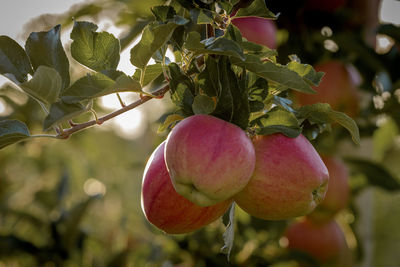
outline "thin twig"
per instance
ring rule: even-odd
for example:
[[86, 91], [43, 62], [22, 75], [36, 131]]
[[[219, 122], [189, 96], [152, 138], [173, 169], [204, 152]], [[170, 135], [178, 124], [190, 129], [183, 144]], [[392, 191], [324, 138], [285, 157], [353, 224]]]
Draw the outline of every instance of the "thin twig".
[[[66, 139], [72, 134], [92, 126], [97, 124], [101, 124], [117, 116], [135, 108], [140, 105], [154, 98], [154, 97], [149, 96], [145, 95], [138, 100], [115, 111], [102, 117], [84, 123], [77, 123], [73, 126], [71, 128], [65, 129], [61, 132], [58, 133], [57, 138], [62, 139]], [[158, 98], [162, 97], [169, 89], [169, 85], [166, 86], [154, 92], [153, 95]]]
[[121, 107], [125, 107], [126, 106], [121, 97], [119, 93], [116, 93], [117, 96], [120, 103]]

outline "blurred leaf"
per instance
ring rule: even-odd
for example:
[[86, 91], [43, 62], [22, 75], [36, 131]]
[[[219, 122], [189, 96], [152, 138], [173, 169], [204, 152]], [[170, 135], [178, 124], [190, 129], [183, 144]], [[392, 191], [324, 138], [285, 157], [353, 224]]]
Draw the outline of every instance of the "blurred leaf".
[[63, 226], [62, 239], [65, 248], [70, 249], [76, 246], [80, 232], [80, 226], [83, 218], [87, 213], [89, 208], [93, 201], [100, 198], [100, 195], [95, 195], [80, 203], [74, 206], [71, 210], [66, 213], [66, 216], [62, 217], [64, 219], [59, 223]]
[[386, 192], [378, 188], [369, 187], [361, 192], [356, 198], [354, 202], [358, 212], [356, 217], [355, 228], [362, 253], [359, 266], [375, 266], [398, 267], [398, 260], [400, 233], [398, 229], [400, 218], [400, 192]]
[[394, 39], [397, 43], [400, 43], [400, 27], [393, 24], [380, 24], [377, 30], [378, 33], [387, 35]]
[[385, 154], [394, 144], [395, 139], [399, 133], [399, 129], [394, 120], [390, 118], [388, 120], [373, 133], [373, 155], [376, 160], [379, 161], [383, 160]]
[[312, 123], [328, 123], [337, 122], [349, 131], [352, 137], [353, 143], [359, 144], [360, 142], [359, 130], [357, 125], [352, 118], [351, 118], [344, 113], [332, 110], [329, 104], [323, 103], [316, 103], [318, 104], [309, 105], [301, 107], [298, 111], [298, 117], [301, 119], [308, 119]]
[[239, 44], [229, 39], [222, 37], [217, 38], [213, 37], [201, 41], [201, 35], [197, 32], [193, 31], [188, 33], [187, 38], [185, 44], [185, 48], [190, 51], [194, 52], [196, 54], [213, 54], [231, 56], [239, 58], [240, 60], [244, 60], [244, 56], [243, 51]]
[[32, 243], [21, 239], [13, 235], [1, 235], [0, 238], [0, 256], [5, 257], [9, 257], [10, 255], [14, 255], [22, 252], [27, 253], [34, 255], [39, 252], [39, 248], [37, 247]]
[[17, 120], [3, 120], [1, 121], [0, 122], [0, 149], [28, 138], [30, 137], [30, 133], [27, 127], [24, 123]]
[[22, 47], [16, 42], [12, 39], [7, 36], [0, 36], [0, 74], [4, 75], [14, 82], [18, 84], [26, 81], [28, 73], [33, 73], [32, 67], [31, 67], [29, 59], [26, 53]]
[[172, 20], [165, 24], [152, 23], [148, 25], [144, 28], [142, 33], [142, 37], [138, 44], [133, 47], [130, 52], [131, 58], [131, 63], [138, 68], [143, 69], [147, 64], [150, 59], [154, 53], [164, 45], [171, 37], [173, 32], [178, 26], [186, 24], [189, 21], [180, 17], [174, 17], [177, 19]]
[[239, 10], [235, 15], [234, 17], [246, 17], [251, 16], [267, 18], [271, 19], [275, 19], [278, 17], [267, 8], [264, 0], [254, 0], [248, 7], [239, 9]]
[[400, 190], [400, 184], [399, 179], [395, 177], [389, 172], [381, 165], [377, 163], [370, 161], [366, 159], [355, 158], [351, 158], [345, 157], [345, 161], [350, 165], [352, 170], [356, 172], [364, 174], [368, 181], [370, 185], [377, 186], [390, 191]]
[[107, 264], [107, 267], [124, 267], [128, 266], [129, 262], [129, 257], [131, 253], [132, 252], [128, 249], [124, 249], [124, 250], [114, 255], [111, 259]]
[[215, 103], [213, 99], [210, 97], [206, 95], [196, 95], [194, 98], [193, 104], [192, 107], [194, 114], [210, 114], [214, 111], [215, 107]]
[[66, 103], [61, 100], [61, 101], [53, 103], [50, 107], [49, 113], [46, 117], [43, 123], [43, 130], [46, 131], [50, 129], [52, 127], [65, 121], [72, 119], [77, 116], [88, 111], [89, 107], [88, 105], [85, 106], [79, 103]]
[[176, 114], [170, 114], [172, 115], [168, 115], [164, 121], [159, 127], [157, 131], [157, 133], [161, 133], [165, 131], [169, 126], [176, 122], [181, 120], [185, 118], [184, 117], [180, 115]]
[[70, 36], [73, 41], [71, 45], [71, 56], [80, 63], [94, 70], [98, 71], [112, 69], [116, 69], [120, 59], [120, 45], [119, 40], [109, 33], [105, 32], [96, 32], [98, 26], [90, 22], [86, 22], [82, 21], [80, 22], [75, 21], [73, 29]]
[[25, 47], [27, 53], [29, 57], [33, 67], [35, 71], [42, 65], [53, 68], [58, 72], [62, 79], [62, 90], [66, 88], [70, 84], [69, 67], [69, 62], [62, 45], [60, 38], [60, 34], [61, 28], [59, 24], [47, 32], [34, 32], [30, 34], [26, 42]]
[[49, 211], [50, 211], [56, 207], [58, 203], [57, 202], [57, 197], [56, 193], [52, 190], [40, 190], [35, 193], [35, 201], [37, 201], [39, 203]]
[[258, 56], [251, 55], [247, 55], [245, 61], [241, 61], [234, 58], [231, 58], [232, 64], [245, 68], [249, 71], [253, 72], [259, 76], [270, 81], [272, 81], [291, 89], [307, 93], [315, 93], [315, 91], [310, 87], [309, 82], [304, 78], [294, 71], [290, 70], [287, 66], [283, 66], [269, 61], [262, 62]]
[[234, 242], [235, 222], [235, 203], [233, 202], [229, 210], [229, 221], [227, 225], [225, 231], [223, 235], [224, 242], [224, 246], [221, 248], [221, 252], [227, 255], [228, 262], [229, 260], [230, 254], [233, 247]]
[[31, 80], [28, 81], [21, 84], [20, 87], [27, 93], [43, 103], [49, 105], [57, 101], [60, 91], [61, 91], [62, 81], [61, 77], [57, 71], [53, 68], [49, 67], [42, 65], [37, 68]]
[[274, 107], [274, 108], [261, 117], [256, 119], [259, 128], [257, 128], [257, 134], [262, 135], [266, 135], [276, 133], [281, 133], [291, 138], [295, 138], [301, 133], [301, 129], [298, 121], [294, 114], [282, 108], [278, 107]]

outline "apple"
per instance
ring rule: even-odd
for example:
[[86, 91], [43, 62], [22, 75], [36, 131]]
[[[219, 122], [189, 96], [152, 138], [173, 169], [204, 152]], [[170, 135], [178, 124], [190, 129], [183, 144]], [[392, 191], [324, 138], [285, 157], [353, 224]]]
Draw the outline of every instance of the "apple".
[[248, 182], [253, 172], [255, 164], [255, 153], [254, 148], [250, 139], [242, 129], [235, 125], [212, 116], [200, 114], [186, 118], [177, 124], [172, 130], [167, 138], [165, 150], [165, 157], [166, 165], [175, 189], [180, 194], [196, 204], [200, 206], [210, 206], [230, 198], [244, 188]]
[[258, 17], [241, 17], [237, 18], [233, 18], [231, 22], [239, 29], [243, 37], [245, 37], [248, 41], [263, 45], [269, 48], [274, 49], [276, 48], [276, 41], [277, 29], [275, 24], [272, 20]]
[[350, 190], [348, 182], [349, 176], [349, 172], [346, 166], [342, 160], [338, 157], [326, 156], [322, 156], [322, 160], [323, 160], [329, 172], [329, 176], [328, 189], [324, 199], [311, 214], [307, 215], [315, 221], [325, 221], [329, 220], [339, 211], [347, 206], [350, 195]]
[[345, 260], [348, 248], [343, 232], [334, 219], [322, 224], [316, 223], [306, 218], [302, 220], [294, 223], [289, 226], [284, 234], [288, 241], [288, 248], [293, 251], [298, 251], [306, 253], [321, 263], [343, 262]]
[[162, 142], [155, 150], [150, 157], [146, 165], [142, 182], [142, 190], [141, 197], [142, 209], [148, 221], [160, 229], [170, 234], [179, 234], [191, 232], [199, 229], [214, 221], [226, 212], [232, 201], [228, 200], [209, 207], [201, 207], [196, 205], [180, 195], [175, 191], [166, 168], [164, 157], [165, 142]]
[[256, 155], [256, 163], [254, 172], [249, 182], [245, 188], [234, 197], [234, 199], [240, 208], [255, 217], [268, 220], [280, 220], [307, 214], [313, 211], [316, 206], [321, 202], [325, 195], [329, 178], [328, 170], [318, 154], [310, 142], [302, 135], [295, 138], [289, 138], [282, 134], [278, 133], [276, 134], [261, 136], [256, 136], [253, 141]]
[[314, 94], [306, 94], [298, 92], [295, 92], [295, 97], [298, 103], [302, 105], [308, 105], [321, 102], [322, 103], [328, 103], [334, 109], [345, 113], [351, 117], [357, 116], [359, 109], [359, 102], [360, 98], [356, 83], [357, 82], [354, 76], [346, 65], [339, 61], [327, 61], [322, 63], [321, 63], [314, 66], [315, 70], [324, 72], [325, 74], [320, 83], [319, 86], [312, 88], [318, 93]]
[[333, 12], [346, 4], [347, 0], [307, 0], [306, 3], [306, 8], [312, 10], [329, 12]]

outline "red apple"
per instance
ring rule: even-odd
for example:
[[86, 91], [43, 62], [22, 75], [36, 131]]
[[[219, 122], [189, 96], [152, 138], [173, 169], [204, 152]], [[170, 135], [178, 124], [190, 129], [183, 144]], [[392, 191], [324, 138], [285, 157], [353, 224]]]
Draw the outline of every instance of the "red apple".
[[324, 199], [311, 214], [307, 215], [312, 219], [319, 222], [324, 221], [330, 220], [336, 213], [347, 206], [350, 194], [350, 190], [348, 182], [349, 172], [346, 166], [342, 160], [336, 157], [324, 156], [322, 158], [329, 172], [329, 178], [328, 189]]
[[359, 110], [359, 94], [356, 83], [356, 80], [350, 72], [346, 65], [339, 61], [327, 61], [314, 66], [315, 70], [325, 72], [325, 74], [318, 86], [313, 89], [318, 93], [314, 94], [307, 94], [295, 92], [295, 97], [299, 104], [304, 105], [308, 105], [321, 102], [330, 104], [333, 109], [344, 112], [348, 115], [352, 117], [356, 116]]
[[310, 213], [321, 202], [325, 195], [329, 178], [328, 170], [318, 154], [310, 142], [302, 135], [295, 138], [289, 138], [280, 133], [269, 135], [255, 137], [253, 141], [256, 153], [256, 164], [255, 169], [250, 181], [244, 189], [233, 198], [241, 208], [252, 216], [268, 220], [279, 220], [304, 215]]
[[175, 191], [166, 168], [164, 157], [164, 153], [165, 141], [158, 146], [149, 159], [146, 166], [143, 177], [141, 199], [143, 212], [150, 223], [169, 234], [178, 234], [191, 232], [209, 224], [224, 214], [231, 203], [230, 199], [213, 206], [207, 207], [201, 207], [196, 205], [180, 195]]
[[166, 165], [172, 180], [173, 185], [178, 193], [200, 206], [210, 206], [230, 198], [244, 188], [248, 182], [253, 172], [255, 163], [255, 155], [254, 148], [250, 139], [242, 129], [237, 126], [225, 121], [209, 115], [194, 115], [183, 120], [176, 125], [170, 133], [166, 141], [165, 154]]
[[306, 4], [306, 8], [312, 10], [329, 12], [333, 12], [346, 4], [347, 0], [307, 0]]
[[245, 37], [248, 41], [260, 44], [268, 47], [272, 49], [276, 49], [276, 39], [277, 29], [275, 23], [271, 20], [263, 18], [257, 17], [240, 17], [238, 18], [233, 18], [232, 22], [240, 31], [243, 37]]
[[338, 224], [333, 220], [323, 224], [315, 223], [305, 218], [302, 221], [296, 222], [289, 226], [284, 236], [288, 239], [288, 249], [295, 251], [300, 251], [308, 254], [321, 263], [336, 262], [343, 262], [345, 259], [347, 251], [347, 246], [344, 234]]

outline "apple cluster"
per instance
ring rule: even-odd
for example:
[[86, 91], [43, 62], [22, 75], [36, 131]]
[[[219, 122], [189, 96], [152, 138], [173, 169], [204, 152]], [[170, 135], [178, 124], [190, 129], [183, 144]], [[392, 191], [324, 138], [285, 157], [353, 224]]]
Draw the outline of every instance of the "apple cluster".
[[288, 249], [295, 251], [299, 251], [307, 254], [319, 263], [324, 264], [334, 264], [335, 266], [344, 265], [349, 265], [348, 249], [344, 234], [342, 230], [335, 220], [335, 216], [338, 212], [346, 207], [348, 203], [350, 195], [350, 190], [348, 182], [349, 172], [345, 164], [340, 158], [333, 156], [321, 156], [330, 174], [327, 193], [324, 199], [313, 212], [305, 216], [299, 221], [292, 223], [287, 229], [285, 233], [288, 243]]
[[267, 220], [280, 220], [310, 214], [325, 197], [329, 178], [328, 169], [310, 142], [302, 134], [295, 138], [290, 138], [278, 133], [269, 135], [249, 137], [245, 131], [233, 124], [209, 115], [194, 115], [183, 120], [174, 127], [166, 139], [153, 153], [148, 161], [143, 175], [142, 194], [142, 207], [145, 215], [149, 222], [167, 233], [175, 234], [191, 232], [205, 226], [224, 214], [233, 201], [241, 208], [252, 216]]

